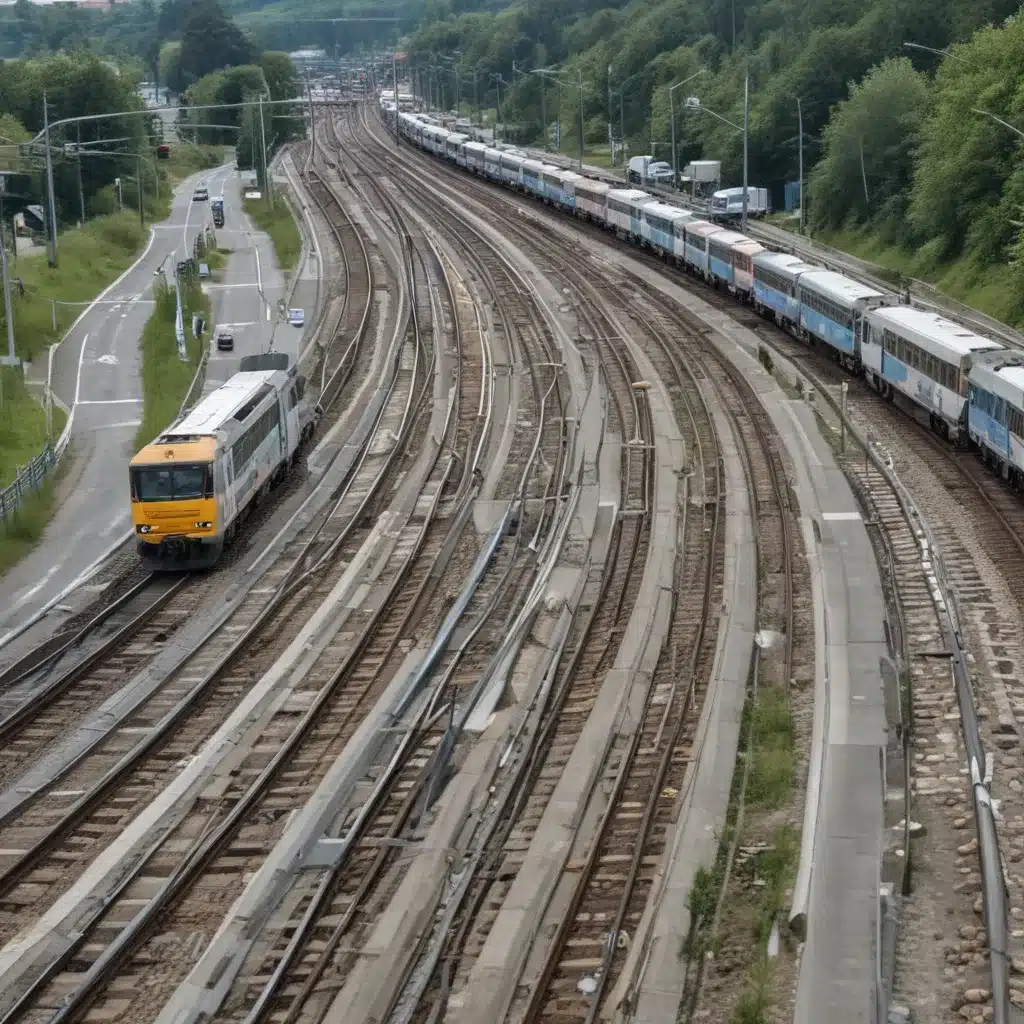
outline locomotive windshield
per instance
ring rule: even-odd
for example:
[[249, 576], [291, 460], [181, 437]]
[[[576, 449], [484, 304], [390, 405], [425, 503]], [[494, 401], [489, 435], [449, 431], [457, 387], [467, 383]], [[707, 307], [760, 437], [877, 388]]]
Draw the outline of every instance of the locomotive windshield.
[[160, 501], [193, 500], [212, 496], [213, 490], [212, 466], [208, 463], [176, 464], [164, 466], [139, 467], [131, 471], [132, 500], [145, 502]]

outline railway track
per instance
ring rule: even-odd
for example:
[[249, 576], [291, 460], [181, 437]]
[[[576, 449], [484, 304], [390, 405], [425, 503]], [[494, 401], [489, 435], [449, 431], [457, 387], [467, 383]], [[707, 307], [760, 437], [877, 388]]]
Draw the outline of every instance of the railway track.
[[[687, 551], [681, 574], [689, 600], [673, 610], [671, 657], [663, 657], [634, 747], [622, 757], [609, 806], [576, 885], [569, 913], [565, 913], [538, 983], [532, 975], [525, 987], [533, 993], [516, 1011], [530, 1019], [596, 1019], [623, 963], [631, 931], [639, 922], [674, 811], [674, 796], [682, 787], [696, 723], [692, 710], [704, 697], [700, 683], [709, 676], [714, 643], [703, 643], [704, 618], [715, 587], [709, 550]], [[701, 330], [664, 306], [653, 309], [649, 297], [640, 302], [632, 281], [623, 286], [592, 260], [588, 276], [565, 268], [579, 268], [579, 254], [551, 239], [545, 254], [536, 253], [536, 244], [499, 198], [494, 204], [511, 233], [552, 279], [568, 278], [577, 293], [599, 303], [595, 290], [614, 296], [640, 326], [643, 337], [659, 342], [646, 348], [671, 388], [679, 424], [688, 424], [697, 450], [708, 443], [712, 428], [700, 388], [718, 391], [741, 444], [761, 538], [762, 585], [760, 600], [762, 628], [781, 637], [776, 648], [763, 653], [762, 678], [788, 692], [797, 656], [813, 668], [813, 638], [809, 602], [797, 599], [795, 589], [808, 583], [800, 538], [794, 534], [794, 511], [778, 440], [766, 412], [742, 377], [704, 341]], [[441, 992], [451, 994], [465, 979], [465, 965], [459, 960], [457, 969], [446, 964]], [[700, 354], [700, 368], [691, 372], [678, 361], [680, 337], [688, 354]], [[478, 905], [495, 908], [509, 887], [506, 881], [497, 893], [477, 894]], [[688, 686], [678, 682], [680, 651], [692, 651]], [[471, 184], [467, 191], [486, 208], [493, 191]], [[432, 1010], [419, 1019], [439, 1019], [443, 997], [435, 993]], [[478, 952], [483, 940], [475, 936], [471, 947]], [[711, 549], [721, 540], [713, 526]], [[700, 429], [693, 408], [703, 408]], [[465, 179], [460, 176], [460, 193], [467, 193]], [[704, 494], [709, 493], [711, 481], [704, 479]], [[446, 960], [458, 958], [449, 948]]]
[[[8, 856], [0, 886], [9, 915], [6, 920], [11, 929], [32, 918], [90, 867], [90, 862], [179, 771], [181, 759], [204, 744], [252, 679], [296, 634], [301, 625], [300, 597], [316, 596], [315, 577], [301, 571], [304, 563], [325, 567], [324, 544], [314, 555], [311, 542], [333, 521], [340, 527], [326, 547], [339, 551], [345, 538], [344, 511], [355, 503], [360, 492], [367, 498], [365, 463], [353, 475], [327, 519], [285, 550], [251, 594], [235, 609], [228, 628], [184, 664], [175, 679], [135, 706], [113, 734], [99, 736], [42, 789], [8, 807], [4, 817]], [[393, 403], [399, 416], [390, 424], [392, 440], [403, 442], [402, 422], [412, 423], [410, 394]], [[277, 635], [252, 642], [275, 610], [287, 612]], [[33, 982], [32, 994], [40, 994], [50, 975], [59, 973], [60, 962], [51, 962]], [[349, 531], [347, 558], [352, 559], [366, 533], [366, 527]], [[393, 455], [402, 453], [403, 443], [385, 446]], [[133, 799], [116, 796], [126, 782]], [[76, 852], [71, 858], [60, 854], [69, 845]], [[61, 983], [56, 979], [49, 992], [60, 991]], [[357, 508], [365, 510], [368, 502], [360, 499]], [[383, 430], [388, 430], [387, 416], [382, 418]]]

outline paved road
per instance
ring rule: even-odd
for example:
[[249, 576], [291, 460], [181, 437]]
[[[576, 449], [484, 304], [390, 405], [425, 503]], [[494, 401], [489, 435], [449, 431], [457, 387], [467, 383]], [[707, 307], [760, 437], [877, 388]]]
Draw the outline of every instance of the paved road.
[[[231, 375], [241, 354], [257, 350], [268, 341], [275, 325], [267, 320], [259, 290], [266, 296], [276, 317], [276, 302], [284, 293], [283, 277], [277, 270], [269, 237], [253, 231], [242, 214], [238, 174], [226, 166], [194, 176], [177, 188], [169, 219], [154, 227], [150, 244], [141, 258], [81, 320], [56, 354], [53, 379], [55, 394], [74, 411], [71, 470], [61, 486], [62, 502], [41, 543], [0, 580], [0, 637], [32, 615], [79, 576], [130, 524], [124, 466], [133, 453], [133, 439], [141, 417], [141, 399], [139, 338], [153, 307], [150, 287], [160, 265], [170, 266], [189, 251], [196, 233], [211, 220], [209, 204], [191, 203], [192, 188], [202, 178], [212, 197], [225, 197], [226, 227], [218, 233], [219, 244], [234, 249], [220, 284], [211, 286], [215, 321], [246, 324], [236, 330], [237, 346], [233, 359], [212, 361], [209, 377], [215, 383]], [[282, 324], [277, 329], [276, 348], [286, 351], [297, 349], [301, 332]], [[45, 376], [45, 364], [34, 368], [34, 376]]]

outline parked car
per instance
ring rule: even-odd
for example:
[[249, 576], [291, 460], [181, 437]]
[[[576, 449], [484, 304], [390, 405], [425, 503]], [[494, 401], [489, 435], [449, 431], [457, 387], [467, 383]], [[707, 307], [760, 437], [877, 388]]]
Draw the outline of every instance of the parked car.
[[289, 310], [288, 317], [288, 321], [290, 325], [300, 327], [304, 326], [304, 310], [300, 308], [294, 308]]
[[224, 330], [218, 333], [216, 342], [218, 351], [233, 351], [234, 345], [234, 341], [233, 334], [229, 331]]

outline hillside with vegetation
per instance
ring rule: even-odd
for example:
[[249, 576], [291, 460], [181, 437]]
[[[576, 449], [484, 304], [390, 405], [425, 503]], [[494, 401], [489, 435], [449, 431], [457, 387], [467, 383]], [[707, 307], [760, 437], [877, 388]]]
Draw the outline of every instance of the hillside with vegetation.
[[[519, 0], [501, 11], [449, 9], [429, 19], [409, 40], [410, 63], [452, 102], [457, 71], [464, 111], [472, 99], [474, 73], [481, 106], [495, 109], [500, 75], [504, 116], [525, 143], [542, 140], [541, 76], [518, 73], [557, 65], [562, 84], [547, 80], [548, 138], [556, 118], [561, 120], [563, 150], [575, 151], [582, 76], [585, 138], [596, 159], [623, 127], [628, 151], [671, 159], [669, 86], [695, 76], [675, 93], [679, 164], [698, 158], [722, 159], [724, 185], [741, 183], [742, 132], [684, 101], [688, 95], [736, 126], [743, 123], [744, 77], [750, 81], [749, 150], [751, 184], [770, 186], [779, 206], [784, 184], [798, 178], [798, 100], [802, 111], [810, 229], [909, 274], [937, 279], [952, 291], [1011, 321], [1024, 321], [1024, 270], [1019, 270], [1024, 174], [1019, 158], [1021, 138], [976, 108], [1024, 130], [1024, 20], [1017, 19], [1018, 0], [634, 0], [617, 5], [606, 0]], [[927, 49], [951, 49], [948, 58]]]

